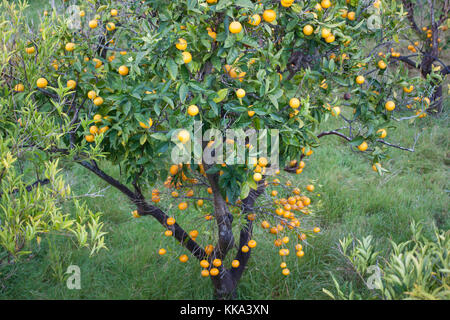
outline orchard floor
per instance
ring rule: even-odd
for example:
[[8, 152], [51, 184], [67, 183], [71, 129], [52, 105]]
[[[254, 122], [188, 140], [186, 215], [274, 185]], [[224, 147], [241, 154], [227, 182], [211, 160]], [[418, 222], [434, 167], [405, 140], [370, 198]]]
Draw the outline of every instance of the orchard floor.
[[[291, 273], [287, 278], [281, 274], [278, 250], [273, 245], [273, 239], [269, 239], [258, 231], [255, 238], [258, 242], [239, 287], [238, 299], [327, 299], [321, 288], [333, 291], [334, 287], [330, 273], [334, 273], [343, 288], [350, 282], [363, 295], [366, 289], [360, 280], [348, 267], [337, 249], [339, 239], [349, 234], [359, 238], [371, 234], [382, 248], [388, 248], [389, 240], [404, 241], [410, 238], [409, 224], [413, 220], [422, 221], [427, 233], [431, 235], [433, 223], [443, 230], [450, 230], [450, 218], [448, 213], [449, 169], [450, 164], [448, 115], [444, 115], [439, 119], [428, 117], [408, 126], [403, 122], [397, 130], [389, 130], [388, 141], [406, 146], [412, 145], [415, 132], [422, 131], [414, 153], [391, 149], [391, 160], [386, 160], [381, 164], [390, 171], [381, 176], [372, 171], [370, 162], [360, 153], [354, 152], [336, 136], [322, 137], [323, 146], [317, 149], [309, 159], [303, 173], [289, 178], [301, 187], [311, 182], [316, 186], [315, 194], [320, 194], [321, 205], [314, 217], [315, 223], [323, 229], [320, 235], [310, 240], [304, 257], [299, 259], [293, 254], [286, 260]], [[109, 248], [90, 258], [88, 250], [75, 248], [70, 240], [53, 238], [52, 242], [44, 238], [34, 257], [26, 262], [0, 269], [0, 299], [212, 299], [211, 281], [201, 277], [199, 263], [192, 258], [183, 265], [177, 258], [184, 252], [173, 240], [163, 236], [163, 228], [151, 218], [132, 219], [130, 212], [134, 208], [115, 190], [109, 189], [103, 192], [104, 197], [86, 199], [93, 211], [103, 211], [107, 232], [106, 241]], [[77, 195], [106, 188], [105, 184], [79, 167], [72, 167], [67, 175], [74, 183], [73, 190]], [[66, 285], [68, 265], [78, 265], [81, 270], [81, 290], [69, 290]], [[167, 248], [169, 253], [161, 257], [156, 253], [161, 246]], [[329, 123], [322, 129], [335, 128], [337, 124]]]

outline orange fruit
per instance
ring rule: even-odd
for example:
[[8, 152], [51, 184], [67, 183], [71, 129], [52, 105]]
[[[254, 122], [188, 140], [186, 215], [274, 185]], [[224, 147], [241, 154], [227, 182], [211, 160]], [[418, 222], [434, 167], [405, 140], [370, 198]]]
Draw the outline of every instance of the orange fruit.
[[97, 106], [101, 105], [101, 103], [102, 105], [104, 101], [103, 98], [102, 98], [98, 96], [99, 97], [96, 97], [93, 101], [93, 103]]
[[286, 268], [282, 270], [282, 274], [286, 276], [290, 274], [290, 272], [288, 268]]
[[315, 185], [307, 185], [306, 188], [308, 191], [313, 192], [315, 187], [313, 186]]
[[166, 254], [167, 251], [163, 248], [159, 249], [158, 254], [160, 255], [162, 255]]
[[240, 33], [242, 31], [242, 27], [241, 23], [237, 21], [232, 21], [234, 22], [230, 23], [229, 27], [229, 31], [234, 34]]
[[220, 267], [222, 264], [222, 263], [221, 259], [214, 259], [213, 261], [213, 265], [216, 267]]
[[232, 263], [232, 267], [234, 268], [238, 268], [240, 264], [239, 260], [233, 260]]
[[186, 50], [187, 46], [187, 41], [185, 39], [181, 38], [179, 38], [177, 44], [176, 42], [176, 47], [177, 49], [182, 51]]
[[94, 135], [98, 134], [99, 130], [97, 126], [93, 125], [95, 126], [91, 126], [89, 129], [90, 133], [93, 135]]
[[385, 109], [388, 111], [393, 111], [395, 108], [395, 103], [392, 101], [387, 101], [385, 104]]
[[241, 251], [245, 253], [249, 251], [249, 247], [245, 245], [241, 248]]
[[169, 225], [174, 225], [176, 221], [175, 219], [176, 218], [170, 217], [166, 220], [166, 224]]
[[199, 112], [199, 110], [197, 106], [195, 105], [191, 105], [189, 106], [187, 111], [190, 116], [194, 116], [198, 114]]
[[351, 21], [355, 20], [355, 12], [349, 12], [348, 11], [347, 18]]
[[68, 80], [67, 83], [67, 87], [73, 90], [73, 88], [74, 90], [77, 84], [76, 81], [72, 80]]
[[38, 88], [46, 88], [47, 84], [48, 86], [48, 81], [44, 78], [39, 78], [36, 83]]
[[219, 274], [219, 270], [216, 268], [212, 268], [210, 271], [210, 275], [213, 276], [217, 276]]
[[110, 12], [111, 16], [117, 16], [118, 15], [118, 11], [116, 9], [112, 9]]
[[184, 254], [179, 257], [180, 262], [184, 263], [188, 261], [188, 256]]
[[119, 74], [123, 76], [128, 75], [129, 71], [129, 68], [127, 66], [123, 65], [121, 66], [120, 66], [118, 70]]
[[307, 25], [303, 27], [303, 33], [307, 36], [311, 35], [312, 34], [314, 30], [312, 26], [311, 25]]
[[74, 50], [75, 48], [75, 44], [71, 42], [67, 43], [65, 46], [65, 50], [70, 52]]
[[289, 104], [291, 108], [296, 109], [300, 106], [300, 101], [299, 99], [294, 97], [290, 99]]
[[377, 133], [380, 138], [385, 138], [387, 135], [387, 131], [384, 129], [381, 129], [377, 130]]
[[183, 210], [187, 209], [188, 205], [186, 202], [180, 202], [178, 206], [179, 210]]
[[205, 269], [201, 271], [201, 276], [204, 277], [208, 277], [209, 275], [209, 271]]
[[97, 95], [96, 95], [95, 91], [92, 90], [88, 92], [88, 98], [91, 99], [95, 99]]
[[255, 248], [257, 244], [255, 240], [250, 240], [248, 243], [248, 247], [253, 248]]
[[89, 21], [89, 27], [92, 29], [96, 28], [98, 25], [98, 21], [94, 19], [94, 20]]
[[87, 142], [93, 142], [94, 140], [94, 136], [92, 135], [87, 135], [85, 138]]
[[364, 141], [357, 147], [360, 151], [364, 151], [367, 150], [368, 146], [368, 144]]
[[189, 52], [185, 51], [181, 53], [183, 54], [182, 55], [184, 63], [187, 64], [192, 61], [192, 56]]
[[267, 22], [271, 23], [272, 22], [276, 19], [276, 12], [274, 10], [270, 9], [269, 10], [265, 10], [263, 13], [263, 19]]
[[190, 139], [190, 135], [188, 131], [186, 130], [181, 130], [178, 134], [178, 136], [177, 136], [180, 142], [184, 143], [183, 144], [187, 143]]
[[239, 88], [236, 92], [236, 94], [238, 98], [242, 98], [245, 97], [246, 93], [245, 90], [240, 88], [240, 90]]
[[14, 91], [19, 92], [23, 92], [24, 90], [24, 85], [20, 83], [16, 85], [15, 84]]
[[208, 268], [210, 264], [209, 263], [207, 260], [201, 260], [200, 262], [200, 266], [203, 268]]
[[260, 24], [261, 20], [261, 18], [259, 14], [255, 14], [250, 17], [249, 18], [248, 23], [253, 26], [258, 26]]
[[362, 84], [365, 82], [365, 78], [362, 76], [360, 75], [356, 77], [356, 83], [361, 85]]
[[109, 22], [108, 24], [107, 22], [106, 28], [108, 31], [112, 31], [116, 29], [116, 27], [114, 23], [113, 22]]

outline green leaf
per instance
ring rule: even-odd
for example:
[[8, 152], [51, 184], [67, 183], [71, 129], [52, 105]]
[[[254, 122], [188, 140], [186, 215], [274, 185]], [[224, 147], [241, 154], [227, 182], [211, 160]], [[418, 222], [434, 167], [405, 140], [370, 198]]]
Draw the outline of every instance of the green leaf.
[[172, 58], [169, 58], [167, 61], [166, 66], [168, 69], [170, 76], [173, 80], [175, 80], [178, 74], [178, 66]]
[[214, 102], [217, 103], [218, 103], [224, 100], [226, 97], [228, 93], [228, 89], [222, 89], [217, 92], [218, 97], [213, 99]]
[[182, 83], [179, 89], [179, 94], [181, 103], [184, 103], [186, 99], [188, 92], [188, 87], [187, 85], [183, 83], [183, 85]]

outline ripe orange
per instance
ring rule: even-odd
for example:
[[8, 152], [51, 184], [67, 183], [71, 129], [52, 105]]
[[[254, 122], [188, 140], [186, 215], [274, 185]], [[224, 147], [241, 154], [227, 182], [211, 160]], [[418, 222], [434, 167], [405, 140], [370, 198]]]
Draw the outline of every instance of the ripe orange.
[[177, 44], [176, 42], [176, 47], [177, 49], [182, 51], [186, 50], [187, 46], [187, 41], [185, 39], [181, 38], [179, 38]]
[[387, 101], [385, 104], [385, 109], [388, 111], [393, 111], [395, 108], [395, 103], [392, 101]]
[[25, 50], [27, 54], [33, 54], [35, 52], [35, 48], [34, 46], [32, 47], [27, 47]]
[[15, 84], [14, 91], [19, 92], [23, 92], [24, 90], [24, 85], [20, 83], [16, 85]]
[[164, 234], [166, 235], [164, 236], [172, 236], [173, 232], [170, 230], [166, 230]]
[[77, 84], [76, 81], [72, 80], [68, 80], [67, 83], [67, 87], [73, 90], [73, 88], [74, 90]]
[[388, 66], [386, 64], [383, 60], [379, 60], [381, 61], [378, 61], [378, 67], [383, 70], [384, 69]]
[[108, 31], [112, 31], [115, 30], [116, 27], [114, 23], [113, 22], [109, 22], [108, 24], [107, 22], [106, 28]]
[[188, 261], [188, 256], [184, 254], [179, 257], [180, 262], [184, 263]]
[[247, 253], [249, 251], [249, 247], [245, 245], [241, 248], [241, 250], [242, 252]]
[[296, 252], [297, 257], [303, 257], [304, 255], [304, 251], [300, 250]]
[[322, 7], [325, 9], [329, 8], [331, 5], [331, 4], [330, 0], [322, 0], [320, 4], [321, 4], [321, 8]]
[[160, 255], [162, 255], [166, 254], [167, 251], [163, 248], [159, 249], [158, 254]]
[[306, 188], [308, 191], [313, 192], [315, 188], [314, 185], [307, 185]]
[[234, 268], [238, 268], [240, 264], [239, 260], [233, 260], [232, 263], [232, 267]]
[[303, 32], [306, 36], [307, 36], [311, 35], [314, 31], [313, 27], [310, 25], [306, 25], [305, 27], [304, 25]]
[[94, 19], [94, 20], [89, 21], [89, 26], [91, 29], [95, 29], [98, 25], [98, 21]]
[[331, 34], [330, 30], [326, 28], [322, 28], [321, 33], [321, 37], [325, 39], [326, 38], [330, 36]]
[[250, 17], [249, 16], [249, 20], [248, 23], [253, 26], [258, 26], [260, 24], [261, 20], [261, 18], [259, 14], [255, 14]]
[[241, 88], [237, 90], [236, 93], [236, 94], [238, 98], [242, 98], [245, 97], [246, 93], [244, 89]]
[[260, 181], [262, 179], [262, 175], [259, 173], [254, 173], [253, 178], [256, 182]]
[[188, 205], [186, 202], [180, 202], [178, 206], [179, 210], [183, 210], [187, 209]]
[[98, 134], [99, 130], [97, 126], [93, 125], [95, 126], [91, 126], [89, 129], [89, 132], [93, 135], [94, 135]]
[[351, 21], [355, 20], [355, 12], [349, 12], [348, 11], [347, 18]]
[[38, 88], [46, 88], [47, 84], [48, 86], [48, 81], [44, 78], [39, 78], [36, 83]]
[[199, 110], [197, 106], [195, 105], [191, 105], [189, 106], [187, 111], [190, 116], [194, 116], [198, 114], [199, 112]]
[[92, 90], [88, 92], [88, 98], [91, 99], [95, 99], [96, 97], [97, 96], [95, 91]]
[[313, 230], [314, 233], [318, 233], [322, 230], [318, 227], [315, 227]]
[[365, 82], [365, 78], [362, 76], [360, 75], [356, 77], [356, 83], [361, 85], [362, 84]]
[[118, 11], [116, 9], [112, 9], [110, 12], [111, 16], [117, 16], [118, 15]]
[[209, 275], [209, 271], [205, 269], [201, 271], [201, 276], [204, 277], [208, 277]]
[[102, 98], [98, 96], [99, 97], [96, 97], [93, 101], [93, 103], [97, 106], [101, 105], [102, 103], [103, 105], [104, 100], [103, 102], [103, 98]]
[[208, 268], [209, 266], [209, 262], [206, 260], [201, 260], [200, 262], [200, 266], [203, 268]]
[[357, 148], [361, 151], [363, 151], [367, 150], [368, 146], [367, 142], [363, 141]]
[[65, 50], [70, 52], [74, 50], [75, 48], [75, 44], [71, 42], [67, 43], [65, 46]]
[[221, 259], [214, 259], [213, 261], [213, 265], [216, 267], [220, 267], [222, 264], [222, 263]]
[[242, 31], [242, 27], [241, 23], [237, 21], [232, 21], [234, 22], [230, 23], [229, 27], [229, 31], [234, 34], [240, 33]]
[[248, 243], [248, 247], [253, 248], [255, 248], [257, 244], [255, 240], [250, 240]]
[[341, 111], [340, 107], [336, 107], [338, 106], [334, 107], [333, 107], [331, 111], [331, 114], [336, 117], [338, 117]]
[[166, 220], [166, 224], [169, 225], [174, 225], [176, 221], [175, 219], [176, 218], [170, 217]]
[[219, 274], [219, 270], [216, 268], [212, 268], [210, 271], [210, 275], [213, 276], [217, 276]]
[[290, 274], [290, 272], [288, 268], [286, 268], [282, 270], [282, 274], [286, 276]]
[[276, 19], [276, 12], [274, 10], [268, 9], [270, 10], [265, 10], [263, 13], [263, 19], [267, 22], [271, 23], [272, 22]]
[[190, 135], [188, 131], [186, 130], [181, 130], [178, 134], [178, 136], [177, 136], [180, 142], [184, 143], [183, 144], [187, 143], [190, 139]]
[[299, 99], [294, 97], [290, 99], [289, 104], [291, 108], [296, 109], [300, 106], [300, 101]]
[[387, 135], [387, 131], [384, 129], [381, 129], [377, 130], [377, 133], [380, 138], [385, 138]]
[[150, 117], [147, 123], [141, 122], [139, 122], [139, 124], [142, 128], [146, 129], [150, 129], [148, 128], [152, 127], [153, 123], [153, 121]]
[[118, 70], [119, 74], [123, 76], [128, 75], [129, 71], [129, 68], [127, 66], [123, 65], [121, 66], [120, 66]]
[[187, 64], [192, 61], [192, 56], [189, 52], [185, 51], [181, 53], [183, 54], [182, 55], [184, 63]]
[[94, 136], [92, 135], [87, 135], [85, 138], [87, 142], [93, 142], [94, 140]]
[[173, 175], [177, 174], [179, 169], [178, 165], [172, 165], [169, 170], [170, 174]]

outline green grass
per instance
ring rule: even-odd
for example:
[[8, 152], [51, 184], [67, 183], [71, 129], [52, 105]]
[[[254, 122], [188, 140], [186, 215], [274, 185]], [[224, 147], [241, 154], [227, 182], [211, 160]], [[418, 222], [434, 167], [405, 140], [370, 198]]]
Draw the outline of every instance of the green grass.
[[[422, 221], [429, 233], [433, 224], [444, 230], [450, 229], [450, 221], [448, 213], [448, 140], [449, 132], [447, 115], [440, 119], [426, 118], [419, 122], [423, 129], [414, 154], [393, 148], [390, 153], [392, 159], [381, 164], [390, 171], [381, 177], [371, 170], [370, 162], [359, 153], [355, 153], [337, 137], [331, 136], [322, 138], [323, 147], [317, 149], [309, 159], [303, 173], [293, 181], [302, 187], [312, 181], [316, 186], [315, 194], [320, 194], [321, 205], [314, 219], [323, 230], [320, 236], [310, 240], [304, 257], [300, 260], [292, 254], [287, 260], [291, 273], [289, 277], [282, 276], [279, 267], [280, 259], [272, 243], [259, 232], [255, 237], [258, 242], [239, 287], [239, 299], [327, 299], [326, 295], [322, 293], [322, 288], [334, 289], [329, 272], [334, 273], [342, 285], [347, 281], [353, 282], [360, 292], [365, 290], [354, 273], [350, 271], [337, 250], [338, 240], [349, 234], [358, 237], [373, 235], [379, 244], [384, 245], [390, 240], [403, 241], [410, 237], [409, 224], [412, 220]], [[130, 214], [132, 207], [120, 193], [108, 188], [104, 197], [88, 198], [87, 202], [94, 211], [103, 211], [108, 234], [107, 239], [108, 250], [90, 258], [87, 250], [75, 249], [68, 239], [52, 239], [56, 244], [50, 248], [48, 239], [43, 241], [35, 257], [29, 261], [0, 270], [0, 298], [6, 299], [212, 299], [212, 287], [209, 280], [201, 278], [198, 263], [192, 256], [187, 264], [181, 264], [177, 259], [180, 254], [185, 253], [173, 240], [162, 236], [163, 228], [151, 218], [131, 219]], [[73, 189], [78, 195], [105, 188], [106, 184], [89, 174], [81, 167], [74, 167], [67, 171], [67, 180], [73, 182]], [[388, 140], [409, 147], [419, 127], [400, 124], [397, 130], [389, 130]], [[81, 267], [82, 290], [70, 290], [66, 288], [64, 272], [71, 263]], [[161, 257], [156, 254], [160, 247], [168, 248], [168, 255]]]

